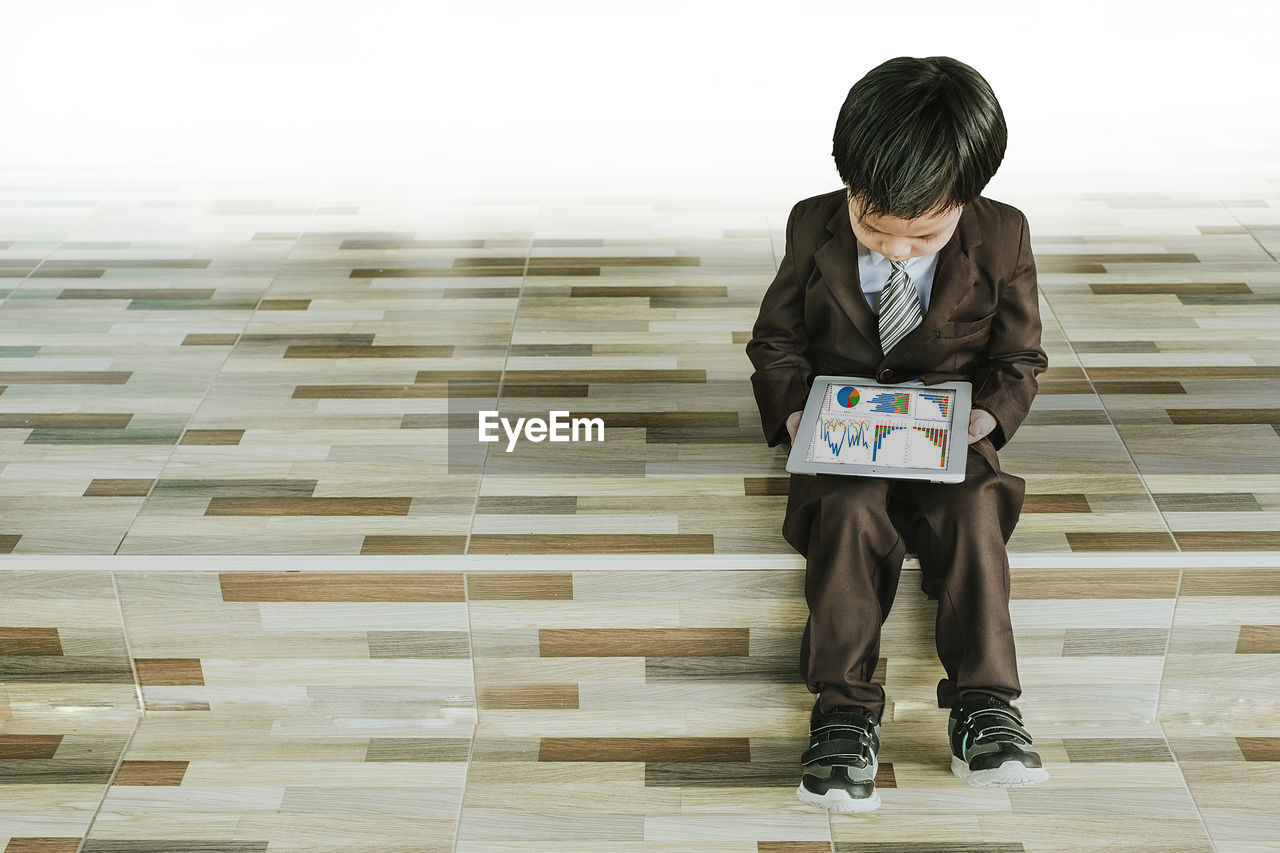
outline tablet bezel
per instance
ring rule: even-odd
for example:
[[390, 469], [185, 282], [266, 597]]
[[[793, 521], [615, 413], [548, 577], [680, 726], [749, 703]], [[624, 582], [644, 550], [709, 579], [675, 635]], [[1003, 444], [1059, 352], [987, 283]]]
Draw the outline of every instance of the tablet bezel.
[[[899, 383], [886, 384], [869, 377], [822, 375], [814, 378], [785, 468], [792, 473], [819, 474], [834, 474], [848, 476], [870, 476], [894, 479], [917, 479], [943, 483], [955, 483], [964, 481], [967, 461], [968, 424], [972, 405], [972, 383], [964, 380], [947, 381], [930, 385]], [[820, 410], [828, 388], [832, 384], [859, 385], [890, 389], [942, 389], [956, 391], [951, 422], [951, 451], [946, 470], [846, 463], [810, 462], [805, 460], [805, 453], [812, 442]], [[961, 447], [967, 452], [954, 452], [957, 430], [960, 434]]]

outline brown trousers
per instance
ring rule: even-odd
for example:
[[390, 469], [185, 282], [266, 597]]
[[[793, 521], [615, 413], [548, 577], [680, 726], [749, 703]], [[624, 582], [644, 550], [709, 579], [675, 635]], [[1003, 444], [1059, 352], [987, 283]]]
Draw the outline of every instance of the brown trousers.
[[886, 691], [871, 680], [879, 655], [881, 626], [891, 610], [908, 544], [917, 555], [922, 569], [922, 590], [937, 601], [936, 647], [946, 675], [937, 686], [938, 707], [953, 708], [965, 692], [986, 692], [1011, 703], [1021, 695], [1009, 609], [1010, 571], [1005, 547], [1019, 518], [1025, 495], [1025, 480], [1002, 471], [989, 437], [968, 446], [965, 481], [953, 484], [835, 475], [792, 474], [783, 536], [807, 561], [805, 588], [809, 616], [801, 644], [801, 673], [810, 691], [818, 695], [812, 714], [813, 719], [842, 705], [864, 705], [882, 717]]

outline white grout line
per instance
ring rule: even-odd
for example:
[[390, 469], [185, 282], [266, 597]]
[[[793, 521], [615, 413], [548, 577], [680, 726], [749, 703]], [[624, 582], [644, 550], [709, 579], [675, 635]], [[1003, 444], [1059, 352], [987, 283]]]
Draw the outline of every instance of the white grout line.
[[460, 792], [458, 810], [454, 826], [451, 853], [456, 853], [465, 810], [465, 805], [474, 758], [474, 750], [477, 739], [480, 719], [479, 680], [476, 671], [476, 656], [474, 648], [474, 628], [471, 615], [469, 589], [464, 577], [464, 597], [467, 601], [468, 647], [472, 673], [473, 694], [476, 716], [471, 735], [463, 784]]
[[[509, 367], [515, 332], [519, 321], [520, 310], [523, 305], [524, 291], [528, 281], [533, 245], [535, 238], [538, 218], [543, 205], [539, 204], [535, 207], [534, 214], [529, 224], [529, 237], [515, 308], [511, 317], [511, 324], [502, 367], [500, 372], [498, 388], [494, 397], [494, 406], [500, 405], [502, 401], [502, 393]], [[484, 474], [488, 459], [488, 452], [490, 445], [486, 443], [479, 473], [476, 479], [476, 490], [464, 548], [464, 552], [469, 550], [476, 520], [478, 516], [478, 505], [483, 489]], [[447, 442], [455, 442], [457, 431], [451, 423], [446, 423]], [[446, 419], [452, 416], [452, 404], [446, 407]], [[452, 447], [446, 446], [447, 455], [452, 453]]]
[[112, 586], [117, 605], [117, 610], [120, 616], [120, 623], [122, 634], [126, 647], [126, 653], [129, 660], [134, 681], [140, 716], [145, 719], [147, 714], [143, 692], [136, 668], [136, 660], [133, 652], [126, 621], [123, 611], [123, 599], [119, 591], [117, 580], [113, 571], [111, 575]]
[[[736, 554], [690, 555], [596, 553], [592, 554], [363, 555], [341, 556], [311, 555], [0, 555], [0, 570], [105, 571], [240, 572], [263, 571], [350, 572], [503, 572], [508, 573], [585, 571], [737, 571], [804, 570], [806, 561], [798, 555]], [[1049, 552], [1008, 555], [1012, 569], [1152, 569], [1280, 567], [1280, 551], [1206, 551], [1202, 552], [1105, 552], [1076, 554]], [[918, 571], [918, 560], [906, 559], [902, 568]]]
[[141, 716], [135, 719], [134, 724], [115, 764], [108, 780], [104, 787], [102, 796], [84, 828], [82, 837], [76, 849], [77, 853], [81, 853], [88, 842], [94, 826], [99, 816], [107, 798], [111, 791], [115, 779], [130, 748], [137, 731], [142, 721]]
[[1201, 812], [1200, 804], [1196, 799], [1187, 782], [1181, 761], [1169, 742], [1167, 733], [1157, 715], [1156, 723], [1164, 740], [1167, 749], [1172, 757], [1180, 778], [1188, 795], [1192, 802], [1197, 817], [1200, 823], [1205, 836], [1209, 841], [1215, 853], [1218, 849], [1216, 842], [1212, 834], [1208, 829]]

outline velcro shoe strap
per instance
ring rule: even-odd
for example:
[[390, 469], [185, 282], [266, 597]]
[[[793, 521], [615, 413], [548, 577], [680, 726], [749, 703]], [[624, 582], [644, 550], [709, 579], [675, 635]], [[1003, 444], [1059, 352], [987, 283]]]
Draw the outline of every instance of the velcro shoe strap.
[[816, 762], [829, 763], [856, 763], [852, 761], [841, 761], [833, 759], [851, 759], [861, 766], [865, 766], [870, 764], [868, 745], [864, 740], [836, 739], [823, 742], [806, 750], [801, 759], [802, 764], [808, 765]]
[[1011, 736], [1018, 740], [1022, 740], [1029, 744], [1032, 740], [1029, 734], [1024, 729], [998, 725], [982, 727], [973, 741], [974, 744], [995, 740], [1004, 740]]
[[873, 732], [860, 726], [832, 724], [826, 724], [811, 729], [811, 738], [819, 738], [830, 739], [847, 738], [860, 740], [865, 739], [870, 741]]
[[1022, 726], [1022, 720], [1010, 710], [994, 707], [988, 707], [975, 710], [969, 713], [966, 717], [964, 722], [967, 723], [982, 715], [995, 715], [1007, 718], [1012, 721], [1018, 726]]

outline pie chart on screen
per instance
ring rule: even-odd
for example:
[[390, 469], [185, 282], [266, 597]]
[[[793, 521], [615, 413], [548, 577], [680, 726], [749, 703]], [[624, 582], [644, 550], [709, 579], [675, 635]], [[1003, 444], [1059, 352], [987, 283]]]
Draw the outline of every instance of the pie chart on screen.
[[860, 400], [860, 396], [856, 388], [845, 386], [838, 391], [836, 397], [839, 404], [846, 408], [852, 408], [856, 406]]

